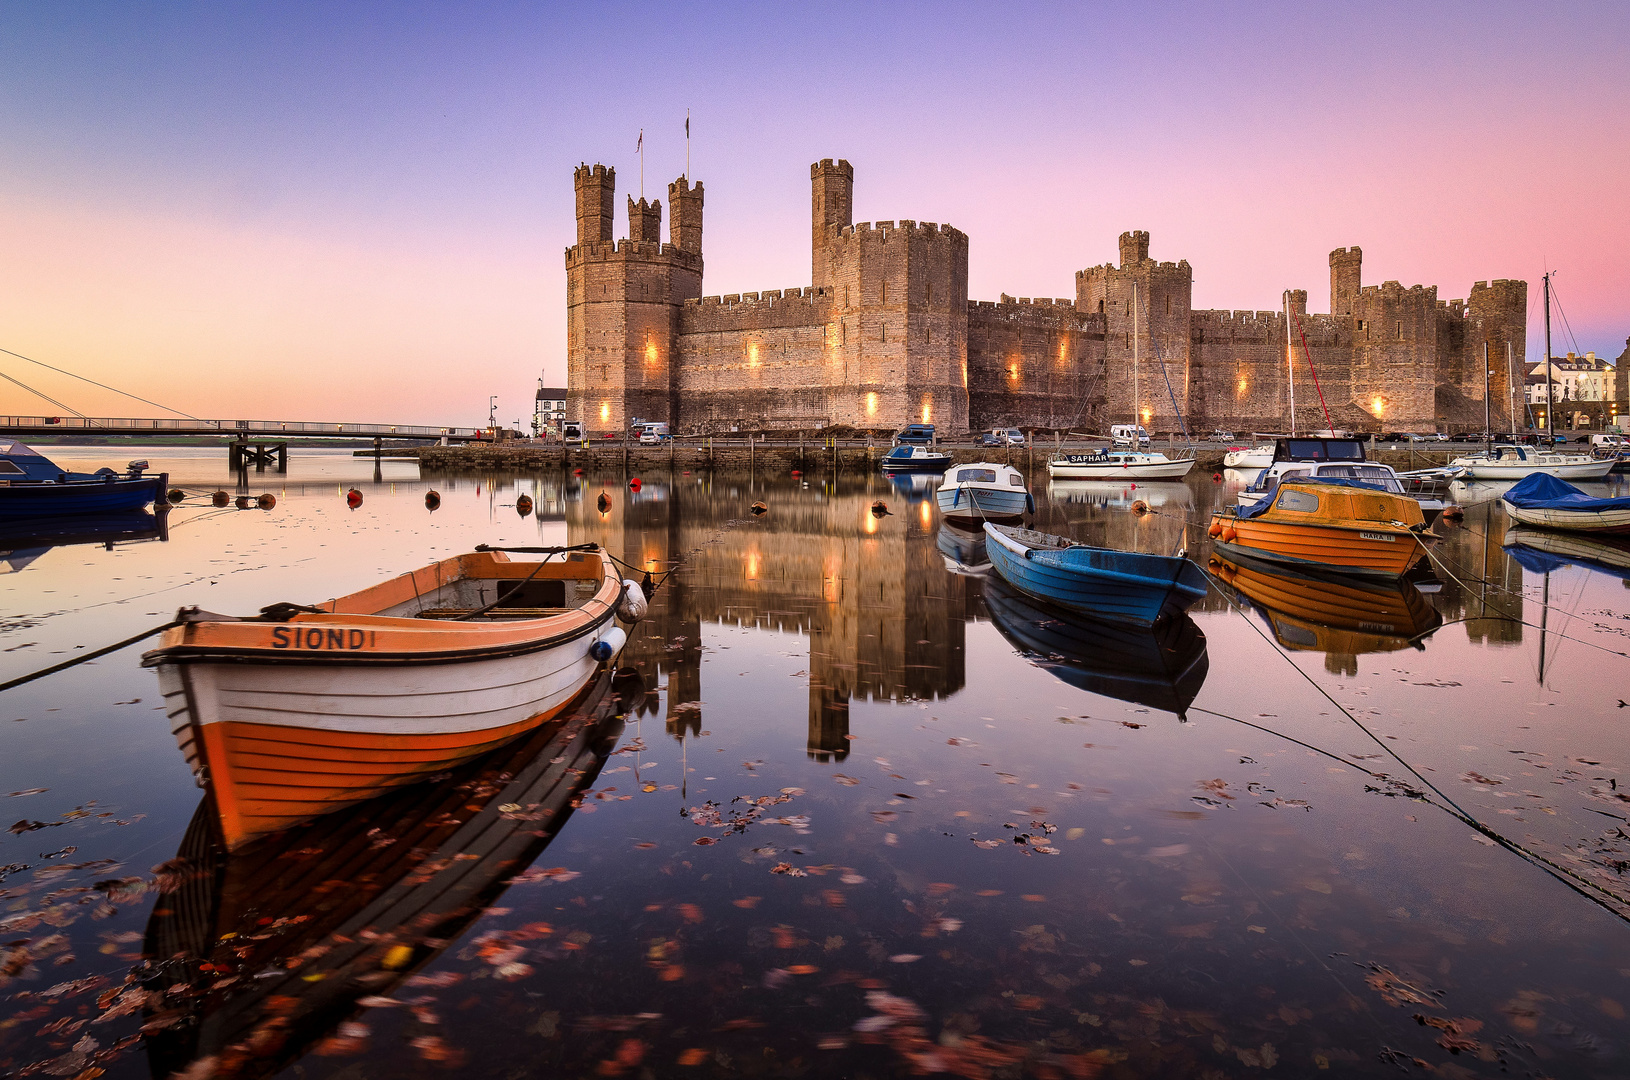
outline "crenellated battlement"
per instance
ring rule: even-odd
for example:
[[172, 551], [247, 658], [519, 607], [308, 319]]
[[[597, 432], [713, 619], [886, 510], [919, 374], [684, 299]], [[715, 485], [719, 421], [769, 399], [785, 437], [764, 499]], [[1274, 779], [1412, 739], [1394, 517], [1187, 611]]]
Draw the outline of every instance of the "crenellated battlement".
[[858, 240], [862, 242], [871, 241], [889, 242], [915, 239], [944, 240], [963, 245], [967, 244], [968, 236], [951, 225], [932, 222], [921, 222], [906, 219], [898, 221], [863, 222], [845, 226], [830, 226], [825, 237], [828, 243]]
[[592, 182], [597, 183], [614, 184], [616, 169], [597, 163], [591, 167], [582, 162], [574, 171], [574, 187], [579, 187]]
[[818, 300], [826, 298], [828, 294], [826, 288], [803, 287], [780, 290], [767, 290], [756, 293], [730, 294], [719, 296], [707, 296], [684, 300], [684, 307], [718, 307], [733, 308], [749, 306], [771, 307], [796, 302], [812, 304]]
[[840, 174], [852, 180], [854, 172], [852, 165], [845, 159], [836, 160], [828, 158], [811, 164], [810, 173], [812, 180], [823, 174], [830, 173]]
[[565, 249], [565, 261], [568, 269], [594, 263], [627, 262], [631, 261], [664, 262], [689, 270], [700, 271], [702, 262], [700, 253], [683, 250], [672, 244], [623, 239], [615, 241], [581, 243]]

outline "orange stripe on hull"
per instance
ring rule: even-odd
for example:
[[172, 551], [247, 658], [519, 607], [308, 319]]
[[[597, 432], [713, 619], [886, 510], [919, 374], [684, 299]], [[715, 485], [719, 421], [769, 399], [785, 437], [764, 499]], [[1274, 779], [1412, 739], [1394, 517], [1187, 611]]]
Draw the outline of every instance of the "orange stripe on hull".
[[1330, 566], [1356, 568], [1394, 575], [1402, 575], [1421, 556], [1420, 548], [1411, 535], [1387, 532], [1396, 538], [1389, 542], [1363, 539], [1355, 531], [1245, 520], [1228, 522], [1237, 530], [1235, 545], [1244, 550], [1257, 550], [1268, 556], [1277, 555]]
[[204, 755], [227, 850], [233, 851], [257, 837], [370, 798], [470, 760], [552, 719], [566, 704], [515, 723], [474, 732], [377, 735], [229, 721], [203, 726]]

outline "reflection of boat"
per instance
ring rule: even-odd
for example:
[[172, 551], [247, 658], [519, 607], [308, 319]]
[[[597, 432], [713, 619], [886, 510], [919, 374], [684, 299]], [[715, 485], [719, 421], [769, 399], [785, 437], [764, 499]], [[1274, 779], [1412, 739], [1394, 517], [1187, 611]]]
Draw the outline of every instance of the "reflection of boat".
[[938, 486], [939, 478], [937, 474], [929, 473], [895, 473], [888, 476], [889, 485], [910, 503], [918, 503], [932, 497]]
[[1250, 448], [1232, 447], [1224, 454], [1224, 464], [1226, 468], [1241, 469], [1260, 469], [1268, 467], [1273, 462], [1274, 450], [1274, 443], [1264, 443]]
[[881, 468], [886, 472], [942, 472], [951, 465], [952, 456], [924, 446], [902, 444], [892, 448], [881, 459]]
[[0, 442], [0, 521], [24, 517], [100, 513], [139, 509], [153, 502], [166, 507], [165, 496], [168, 485], [168, 474], [142, 475], [147, 462], [131, 462], [124, 476], [105, 468], [91, 474], [68, 472], [21, 442]]
[[944, 558], [947, 571], [962, 576], [983, 577], [989, 574], [991, 565], [986, 549], [986, 539], [983, 531], [967, 532], [949, 521], [942, 523], [937, 536], [937, 546]]
[[1440, 627], [1443, 618], [1415, 585], [1401, 578], [1387, 581], [1297, 570], [1247, 557], [1213, 559], [1212, 573], [1261, 610], [1279, 642], [1288, 648], [1350, 654], [1391, 651], [1413, 646], [1419, 648], [1421, 640]]
[[0, 573], [18, 571], [52, 547], [91, 544], [103, 544], [110, 548], [117, 543], [168, 539], [166, 514], [155, 515], [139, 509], [100, 514], [85, 514], [0, 520]]
[[1114, 450], [1100, 450], [1088, 452], [1063, 453], [1048, 462], [1049, 475], [1057, 479], [1128, 479], [1132, 480], [1155, 479], [1179, 480], [1191, 470], [1195, 462], [1194, 457], [1170, 459], [1164, 453]]
[[149, 918], [144, 951], [154, 962], [146, 1041], [152, 1076], [172, 1077], [198, 1059], [220, 1056], [211, 1076], [268, 1077], [293, 1063], [355, 1013], [365, 995], [384, 997], [450, 945], [534, 862], [570, 817], [575, 799], [596, 777], [621, 729], [619, 704], [604, 674], [569, 716], [461, 769], [440, 783], [404, 789], [364, 805], [258, 841], [229, 856], [215, 843], [212, 796], [206, 795], [162, 877], [173, 886]]
[[1531, 474], [1502, 495], [1507, 515], [1518, 523], [1546, 528], [1609, 534], [1630, 534], [1630, 498], [1594, 498], [1565, 481], [1546, 474]]
[[1162, 556], [1087, 546], [1062, 537], [1026, 529], [986, 523], [987, 551], [995, 570], [1015, 588], [1038, 599], [1102, 619], [1128, 621], [1148, 625], [1164, 613], [1184, 611], [1206, 594], [1206, 578], [1200, 569], [1183, 556]]
[[279, 604], [257, 618], [235, 619], [184, 608], [182, 625], [165, 632], [159, 648], [144, 655], [143, 666], [156, 666], [173, 733], [200, 783], [207, 782], [220, 811], [225, 844], [234, 850], [255, 836], [346, 806], [477, 756], [545, 722], [576, 697], [601, 663], [619, 653], [626, 637], [617, 624], [618, 606], [640, 589], [619, 579], [598, 548], [534, 549], [564, 556], [517, 564], [502, 552], [482, 551], [449, 559], [311, 609]]
[[1174, 613], [1147, 627], [1092, 619], [1037, 602], [993, 574], [983, 582], [984, 601], [998, 630], [1020, 649], [1037, 655], [1036, 663], [1073, 687], [1183, 715], [1200, 690], [1208, 670], [1206, 637], [1185, 613]]
[[1193, 493], [1187, 484], [1176, 482], [1152, 482], [1136, 483], [1106, 480], [1064, 480], [1054, 479], [1049, 482], [1047, 490], [1050, 500], [1055, 503], [1065, 503], [1125, 509], [1140, 499], [1152, 507], [1169, 506], [1186, 509], [1193, 506]]
[[1420, 503], [1408, 496], [1381, 491], [1358, 481], [1331, 478], [1316, 481], [1295, 479], [1280, 483], [1275, 500], [1264, 500], [1250, 507], [1229, 508], [1214, 515], [1208, 530], [1218, 550], [1232, 558], [1239, 554], [1297, 565], [1310, 564], [1343, 573], [1397, 577], [1410, 568], [1423, 552], [1417, 540], [1426, 527]]
[[982, 521], [988, 518], [1012, 519], [1034, 512], [1034, 502], [1025, 485], [1024, 477], [1017, 469], [1005, 464], [985, 462], [956, 465], [946, 473], [944, 482], [937, 490], [937, 505], [943, 517], [971, 521]]
[[1598, 537], [1587, 534], [1558, 532], [1520, 526], [1508, 529], [1504, 541], [1505, 549], [1527, 570], [1537, 573], [1558, 569], [1565, 564], [1575, 564], [1604, 572], [1630, 581], [1630, 541], [1617, 538]]

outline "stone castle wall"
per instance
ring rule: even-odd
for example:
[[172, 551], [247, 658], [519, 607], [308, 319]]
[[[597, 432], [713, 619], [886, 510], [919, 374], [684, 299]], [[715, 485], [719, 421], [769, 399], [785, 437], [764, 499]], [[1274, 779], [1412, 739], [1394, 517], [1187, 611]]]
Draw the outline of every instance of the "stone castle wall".
[[1321, 428], [1431, 430], [1483, 424], [1483, 347], [1489, 350], [1491, 417], [1506, 424], [1507, 370], [1523, 372], [1527, 283], [1502, 279], [1476, 283], [1467, 300], [1439, 301], [1436, 286], [1364, 285], [1359, 247], [1331, 251], [1331, 314], [1309, 314], [1306, 290], [1286, 290], [1285, 311], [1194, 311], [1190, 263], [1151, 259], [1149, 233], [1131, 230], [1119, 236], [1119, 261], [1078, 271], [1073, 299], [968, 301], [968, 236], [950, 226], [907, 220], [852, 224], [853, 167], [828, 158], [812, 165], [811, 286], [702, 298], [702, 186], [682, 177], [669, 186], [671, 243], [661, 243], [661, 202], [628, 199], [629, 240], [611, 241], [615, 171], [598, 165], [574, 172], [579, 242], [568, 250], [568, 416], [596, 431], [623, 430], [635, 418], [670, 421], [680, 431], [844, 425], [881, 430], [926, 421], [949, 433], [1009, 426], [1049, 430], [1101, 431], [1137, 417], [1150, 431], [1272, 431]]

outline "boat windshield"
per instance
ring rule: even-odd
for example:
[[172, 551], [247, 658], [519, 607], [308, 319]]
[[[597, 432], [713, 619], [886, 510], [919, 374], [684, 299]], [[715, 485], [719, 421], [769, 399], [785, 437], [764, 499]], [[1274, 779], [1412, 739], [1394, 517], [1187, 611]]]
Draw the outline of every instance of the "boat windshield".
[[1284, 439], [1277, 442], [1275, 450], [1275, 459], [1281, 461], [1362, 461], [1366, 459], [1363, 443], [1356, 439]]
[[996, 474], [994, 470], [988, 469], [959, 469], [956, 475], [957, 483], [996, 483]]
[[1393, 493], [1403, 494], [1403, 487], [1389, 467], [1375, 464], [1363, 465], [1325, 465], [1318, 470], [1318, 477], [1343, 477], [1357, 480]]

